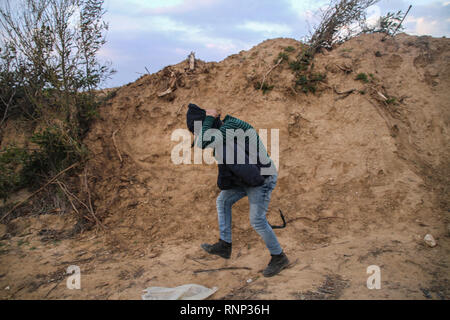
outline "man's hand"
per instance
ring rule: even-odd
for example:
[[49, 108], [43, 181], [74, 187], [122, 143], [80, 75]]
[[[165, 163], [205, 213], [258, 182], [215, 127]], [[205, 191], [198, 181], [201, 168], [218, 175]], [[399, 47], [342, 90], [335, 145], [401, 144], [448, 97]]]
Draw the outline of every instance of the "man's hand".
[[213, 109], [206, 109], [206, 115], [209, 116], [213, 116], [215, 119], [217, 116], [217, 110]]

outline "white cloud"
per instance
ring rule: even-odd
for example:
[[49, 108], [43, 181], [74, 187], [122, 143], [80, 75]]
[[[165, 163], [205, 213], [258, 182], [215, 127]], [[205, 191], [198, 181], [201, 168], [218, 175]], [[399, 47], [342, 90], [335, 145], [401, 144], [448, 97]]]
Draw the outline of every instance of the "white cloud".
[[239, 27], [237, 28], [244, 29], [256, 32], [266, 35], [271, 36], [280, 36], [284, 35], [284, 36], [288, 35], [292, 33], [292, 29], [288, 26], [283, 24], [269, 23], [265, 22], [249, 21], [248, 21], [243, 24], [238, 26]]
[[173, 50], [177, 55], [181, 55], [185, 56], [189, 55], [190, 51], [182, 48], [176, 48]]
[[117, 14], [110, 14], [108, 18], [110, 25], [110, 29], [115, 32], [130, 32], [134, 31], [163, 32], [178, 32], [197, 33], [201, 31], [201, 29], [197, 27], [193, 26], [188, 26], [176, 21], [169, 17], [165, 16], [152, 16], [148, 17], [140, 16], [136, 16]]
[[170, 37], [197, 45], [199, 45], [219, 51], [228, 52], [244, 47], [248, 48], [250, 46], [237, 39], [227, 38], [214, 35], [212, 30], [193, 25], [189, 25], [176, 21], [170, 17], [166, 16], [128, 16], [116, 14], [110, 14], [109, 18], [110, 24], [110, 29], [116, 32], [126, 33], [128, 37], [133, 37], [134, 34], [143, 33], [156, 33], [165, 34]]
[[377, 25], [381, 16], [381, 10], [379, 6], [378, 5], [374, 5], [367, 8], [367, 13], [366, 24], [371, 27], [373, 27]]
[[448, 19], [445, 21], [434, 19], [430, 17], [419, 17], [412, 16], [405, 18], [405, 22], [409, 25], [405, 30], [407, 33], [415, 35], [428, 35], [437, 37], [444, 36], [442, 35], [448, 36], [448, 34], [445, 34], [444, 30], [446, 30], [445, 26], [448, 22]]
[[329, 4], [329, 0], [288, 0], [292, 10], [297, 13], [300, 17], [303, 17], [304, 13], [308, 11], [315, 11], [319, 8], [321, 7], [325, 7]]
[[292, 10], [300, 16], [301, 16], [302, 13], [307, 10], [310, 9], [311, 6], [309, 5], [304, 1], [292, 0], [288, 0], [288, 1], [290, 4]]
[[221, 42], [219, 43], [206, 43], [206, 45], [205, 46], [210, 49], [214, 49], [218, 51], [227, 52], [232, 52], [236, 50], [237, 49], [237, 45], [232, 42], [226, 43]]
[[98, 55], [103, 61], [123, 61], [121, 62], [131, 61], [135, 58], [134, 57], [121, 53], [114, 49], [110, 48], [106, 46], [104, 46], [99, 50]]
[[124, 12], [128, 12], [132, 11], [135, 12], [146, 8], [149, 9], [153, 8], [154, 9], [168, 7], [172, 7], [177, 6], [183, 4], [184, 0], [125, 0], [127, 1], [121, 0], [105, 0], [105, 4], [107, 8], [114, 8], [114, 10]]
[[[187, 12], [198, 9], [200, 7], [210, 6], [216, 4], [219, 0], [173, 0], [166, 4], [164, 1], [159, 1], [162, 5], [153, 5], [150, 7], [146, 6], [146, 9], [142, 11], [145, 14], [163, 14], [182, 13]], [[142, 0], [144, 2], [146, 1]]]

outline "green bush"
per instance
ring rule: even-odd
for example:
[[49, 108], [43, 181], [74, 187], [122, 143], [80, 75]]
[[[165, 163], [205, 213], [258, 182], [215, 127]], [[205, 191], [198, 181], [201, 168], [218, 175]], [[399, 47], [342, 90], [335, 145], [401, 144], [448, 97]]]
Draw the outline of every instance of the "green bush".
[[32, 188], [40, 186], [48, 177], [56, 174], [72, 164], [76, 162], [85, 160], [87, 156], [87, 149], [77, 141], [70, 137], [66, 132], [55, 126], [53, 126], [33, 135], [30, 140], [41, 148], [32, 152], [26, 160], [22, 172], [22, 178], [25, 184]]
[[49, 178], [76, 162], [82, 161], [86, 160], [88, 153], [86, 148], [58, 127], [53, 126], [35, 134], [31, 137], [31, 141], [39, 146], [39, 148], [31, 151], [25, 148], [9, 147], [0, 152], [0, 198], [6, 200], [11, 193], [21, 188], [27, 187], [33, 189], [37, 188], [44, 184]]
[[309, 65], [312, 60], [313, 60], [313, 56], [310, 51], [309, 49], [304, 49], [301, 54], [298, 56], [298, 60], [299, 60], [304, 63], [308, 65]]
[[277, 63], [281, 58], [282, 62], [284, 61], [288, 61], [289, 59], [289, 57], [287, 53], [285, 52], [281, 52], [277, 55], [279, 56], [274, 60], [274, 63]]
[[296, 61], [291, 61], [289, 64], [290, 69], [294, 71], [305, 71], [307, 69], [308, 65], [298, 60], [294, 60]]
[[83, 138], [89, 129], [91, 122], [99, 116], [98, 112], [98, 108], [102, 102], [108, 100], [110, 95], [114, 95], [116, 91], [113, 91], [101, 100], [90, 94], [86, 93], [82, 94], [78, 94], [77, 99], [77, 107], [78, 109], [77, 118], [79, 126], [78, 131], [80, 132], [74, 133], [81, 138]]
[[8, 198], [9, 194], [19, 189], [23, 185], [23, 181], [21, 173], [21, 170], [26, 159], [28, 155], [26, 151], [23, 149], [11, 146], [0, 152], [0, 198], [4, 200]]
[[380, 17], [376, 26], [374, 27], [363, 26], [363, 33], [384, 33], [390, 35], [394, 35], [395, 32], [404, 30], [404, 26], [400, 25], [402, 20], [406, 15], [401, 10], [396, 12], [388, 12], [387, 15]]
[[313, 57], [308, 49], [303, 49], [301, 53], [298, 55], [296, 60], [290, 62], [289, 65], [290, 69], [294, 71], [295, 72], [301, 72], [306, 71], [311, 64]]
[[322, 81], [326, 78], [326, 74], [316, 73], [314, 74], [300, 74], [295, 83], [296, 86], [300, 86], [302, 91], [305, 93], [312, 92], [310, 93], [315, 93], [317, 89], [317, 84]]

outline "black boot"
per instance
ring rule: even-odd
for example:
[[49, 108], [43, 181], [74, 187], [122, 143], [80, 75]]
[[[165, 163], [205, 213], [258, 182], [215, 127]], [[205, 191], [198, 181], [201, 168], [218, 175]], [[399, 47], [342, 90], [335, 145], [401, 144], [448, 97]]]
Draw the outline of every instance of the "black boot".
[[220, 241], [216, 243], [211, 245], [212, 244], [207, 244], [205, 243], [200, 246], [204, 249], [204, 250], [210, 254], [218, 255], [223, 258], [228, 259], [229, 259], [231, 255], [232, 247], [231, 243], [226, 242], [221, 239], [218, 240]]
[[289, 265], [289, 261], [287, 257], [283, 251], [281, 254], [277, 255], [272, 255], [271, 261], [269, 262], [268, 266], [264, 269], [263, 274], [266, 277], [270, 277], [276, 275]]

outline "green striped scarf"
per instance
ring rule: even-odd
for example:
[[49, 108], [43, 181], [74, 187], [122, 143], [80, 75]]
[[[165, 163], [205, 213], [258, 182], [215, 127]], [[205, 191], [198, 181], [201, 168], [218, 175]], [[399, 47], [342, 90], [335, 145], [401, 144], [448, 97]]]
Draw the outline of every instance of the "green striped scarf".
[[[270, 158], [264, 145], [261, 141], [259, 136], [254, 128], [248, 123], [244, 121], [226, 114], [226, 116], [223, 121], [223, 123], [219, 130], [221, 131], [223, 139], [223, 143], [227, 142], [226, 141], [227, 133], [227, 129], [236, 130], [240, 129], [250, 134], [246, 135], [246, 138], [248, 138], [249, 143], [255, 143], [261, 150], [263, 152]], [[203, 149], [204, 149], [214, 141], [215, 136], [209, 141], [204, 141], [203, 138], [205, 133], [208, 129], [211, 129], [215, 119], [213, 116], [206, 116], [203, 122], [201, 134], [202, 136], [202, 140], [198, 139], [197, 145]], [[247, 132], [250, 128], [252, 130]]]

